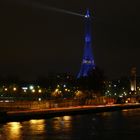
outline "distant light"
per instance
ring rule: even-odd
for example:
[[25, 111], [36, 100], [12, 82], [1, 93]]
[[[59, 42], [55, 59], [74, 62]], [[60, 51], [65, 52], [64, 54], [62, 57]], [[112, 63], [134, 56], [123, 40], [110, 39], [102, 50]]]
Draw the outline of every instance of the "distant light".
[[77, 90], [76, 92], [76, 96], [82, 96], [83, 92], [82, 94], [82, 91]]
[[24, 89], [23, 91], [26, 92], [28, 91]]
[[65, 89], [66, 85], [66, 84], [64, 84], [63, 86]]
[[134, 86], [132, 84], [131, 89], [131, 91], [134, 91]]
[[89, 18], [90, 16], [89, 12], [87, 12], [85, 16], [85, 18]]
[[65, 90], [66, 91], [68, 91], [67, 87]]
[[59, 86], [61, 85], [57, 85], [57, 88], [61, 87]]
[[55, 89], [55, 92], [58, 92], [58, 89]]
[[34, 86], [30, 85], [32, 86], [29, 86], [29, 89], [32, 90], [34, 89]]
[[23, 90], [27, 90], [29, 88], [27, 87], [22, 87]]
[[22, 87], [22, 89], [25, 93], [26, 91], [27, 93], [28, 87]]
[[85, 16], [85, 18], [89, 18], [90, 16], [90, 11], [88, 9]]
[[6, 88], [3, 90], [8, 91], [8, 89]]
[[5, 100], [5, 102], [11, 102], [9, 100]]
[[38, 101], [41, 101], [43, 99], [39, 98], [38, 97]]
[[13, 91], [16, 91], [18, 89], [15, 87], [14, 86]]
[[127, 93], [125, 92], [123, 92], [126, 97]]
[[33, 88], [32, 90], [33, 94], [35, 91]]
[[37, 91], [40, 93], [43, 91], [40, 89]]

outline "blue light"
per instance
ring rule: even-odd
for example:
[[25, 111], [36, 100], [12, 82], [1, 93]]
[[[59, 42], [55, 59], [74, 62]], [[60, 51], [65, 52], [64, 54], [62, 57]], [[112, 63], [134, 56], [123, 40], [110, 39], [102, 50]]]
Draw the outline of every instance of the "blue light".
[[85, 21], [86, 25], [85, 30], [85, 44], [83, 57], [80, 71], [77, 77], [77, 78], [84, 77], [88, 76], [89, 71], [93, 69], [95, 69], [95, 65], [93, 56], [92, 51], [92, 47], [91, 49], [92, 44], [91, 37], [91, 25], [90, 21], [92, 21], [88, 19], [90, 19], [90, 12], [88, 9], [85, 16]]
[[90, 42], [91, 40], [90, 36], [86, 36], [85, 38], [85, 42]]
[[90, 13], [88, 9], [85, 16], [85, 18], [90, 18]]

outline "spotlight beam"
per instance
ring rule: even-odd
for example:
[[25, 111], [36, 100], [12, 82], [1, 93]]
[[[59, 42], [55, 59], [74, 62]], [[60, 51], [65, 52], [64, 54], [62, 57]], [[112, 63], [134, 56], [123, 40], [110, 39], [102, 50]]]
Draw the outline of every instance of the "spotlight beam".
[[83, 17], [85, 17], [85, 15], [84, 15], [74, 12], [63, 9], [61, 9], [49, 6], [45, 5], [42, 5], [38, 3], [33, 3], [32, 6], [35, 7], [42, 9], [47, 10], [53, 11], [66, 14], [78, 16]]

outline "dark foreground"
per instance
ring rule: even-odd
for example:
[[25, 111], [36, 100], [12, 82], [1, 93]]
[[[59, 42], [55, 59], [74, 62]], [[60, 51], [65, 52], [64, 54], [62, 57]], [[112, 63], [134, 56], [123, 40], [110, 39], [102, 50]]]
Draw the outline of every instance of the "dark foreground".
[[3, 140], [134, 140], [139, 139], [140, 135], [140, 109], [129, 109], [125, 110], [122, 110], [111, 112], [94, 113], [81, 115], [67, 116], [55, 117], [48, 119], [32, 119], [27, 121], [23, 121], [9, 122], [2, 124], [0, 124], [0, 139]]

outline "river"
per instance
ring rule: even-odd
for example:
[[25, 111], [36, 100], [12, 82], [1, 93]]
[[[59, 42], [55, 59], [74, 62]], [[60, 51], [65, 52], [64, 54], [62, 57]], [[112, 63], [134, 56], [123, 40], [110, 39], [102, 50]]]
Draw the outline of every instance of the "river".
[[46, 119], [33, 120], [18, 122], [9, 122], [1, 124], [0, 125], [0, 140], [128, 140], [139, 139], [140, 137], [140, 109], [128, 109], [130, 110], [126, 110], [111, 112], [107, 112], [92, 114], [80, 115], [70, 116], [56, 117], [49, 119], [44, 120]]

